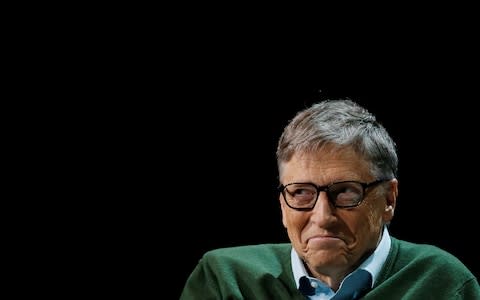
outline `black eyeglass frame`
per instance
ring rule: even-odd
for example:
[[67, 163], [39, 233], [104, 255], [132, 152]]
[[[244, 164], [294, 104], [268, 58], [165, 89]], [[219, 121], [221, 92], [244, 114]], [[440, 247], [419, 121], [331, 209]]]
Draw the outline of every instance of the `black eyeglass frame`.
[[[328, 185], [318, 186], [313, 183], [309, 182], [295, 182], [285, 185], [279, 184], [278, 190], [282, 195], [285, 202], [289, 207], [295, 210], [302, 211], [308, 211], [312, 210], [315, 206], [321, 191], [325, 191], [327, 195], [328, 200], [334, 207], [339, 208], [351, 208], [359, 206], [365, 198], [366, 194], [366, 189], [377, 185], [384, 182], [390, 181], [392, 179], [377, 179], [377, 180], [367, 183], [356, 181], [349, 180], [345, 181], [334, 182]], [[329, 188], [333, 185], [344, 183], [350, 183], [348, 182], [360, 184], [363, 188], [362, 195], [361, 199], [355, 204], [351, 205], [336, 205], [334, 199], [333, 200], [329, 193]], [[291, 206], [288, 202], [286, 198], [285, 192], [287, 187], [294, 184], [307, 184], [315, 187], [317, 192], [315, 201], [313, 202], [311, 207], [304, 207], [300, 208]]]

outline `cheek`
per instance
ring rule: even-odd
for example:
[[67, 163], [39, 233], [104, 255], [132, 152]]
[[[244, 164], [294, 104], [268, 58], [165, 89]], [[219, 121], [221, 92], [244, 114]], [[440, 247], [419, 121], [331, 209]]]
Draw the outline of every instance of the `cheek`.
[[285, 227], [290, 228], [296, 228], [300, 222], [301, 217], [300, 219], [297, 215], [296, 217], [294, 212], [289, 212], [285, 213], [284, 211], [283, 215], [284, 223]]
[[379, 209], [379, 206], [374, 204], [367, 203], [366, 207], [364, 208], [366, 209], [365, 214], [364, 226], [365, 230], [374, 233], [378, 233], [383, 225], [383, 211]]
[[282, 216], [282, 220], [284, 227], [288, 228], [292, 228], [297, 226], [296, 224], [300, 222], [301, 222], [302, 218], [305, 214], [291, 209], [282, 201], [280, 201], [281, 210]]
[[294, 240], [300, 240], [301, 233], [304, 227], [308, 220], [308, 219], [305, 218], [304, 214], [298, 213], [294, 211], [285, 212], [285, 209], [282, 209], [282, 218], [283, 224], [287, 229], [288, 234], [291, 239]]

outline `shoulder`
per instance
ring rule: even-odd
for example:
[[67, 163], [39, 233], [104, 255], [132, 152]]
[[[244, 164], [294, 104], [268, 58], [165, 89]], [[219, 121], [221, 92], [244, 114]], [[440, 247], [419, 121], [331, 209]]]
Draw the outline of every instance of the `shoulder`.
[[290, 263], [290, 258], [291, 244], [287, 243], [281, 243], [279, 244], [266, 244], [250, 245], [222, 248], [211, 250], [205, 253], [201, 260], [203, 264], [228, 266], [243, 267], [259, 269], [266, 268], [266, 269], [275, 268], [275, 269], [280, 268], [284, 265]]
[[423, 272], [425, 272], [425, 268], [434, 272], [438, 271], [450, 273], [460, 277], [471, 278], [474, 276], [467, 267], [454, 255], [434, 245], [426, 244], [414, 243], [397, 239], [392, 237], [392, 248], [390, 253], [396, 262], [397, 267], [404, 268], [419, 268], [423, 268]]
[[180, 299], [227, 299], [298, 299], [303, 298], [296, 287], [290, 262], [291, 244], [287, 243], [280, 244], [264, 244], [240, 246], [216, 249], [206, 252], [202, 257], [187, 281]]
[[403, 258], [411, 260], [413, 259], [418, 260], [434, 260], [450, 262], [454, 264], [462, 263], [454, 255], [434, 245], [427, 244], [415, 243], [397, 239], [392, 237], [392, 249], [398, 251], [399, 258]]
[[394, 293], [401, 293], [403, 299], [477, 299], [480, 294], [480, 290], [478, 284], [474, 275], [458, 258], [446, 251], [434, 245], [415, 243], [400, 240], [392, 237], [391, 249], [383, 267], [375, 284], [376, 288], [372, 291], [371, 295], [385, 295]]
[[238, 246], [214, 249], [209, 251], [204, 254], [204, 258], [210, 259], [231, 260], [249, 260], [262, 259], [276, 257], [283, 257], [287, 254], [290, 258], [291, 244], [287, 243], [282, 243], [278, 244], [264, 244], [252, 245]]

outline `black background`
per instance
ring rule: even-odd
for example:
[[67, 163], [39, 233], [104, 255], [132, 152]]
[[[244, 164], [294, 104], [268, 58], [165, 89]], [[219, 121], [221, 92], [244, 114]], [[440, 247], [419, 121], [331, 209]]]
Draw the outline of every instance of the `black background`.
[[[44, 50], [35, 56], [21, 54], [26, 66], [17, 70], [34, 81], [14, 88], [20, 115], [34, 121], [24, 125], [22, 117], [12, 124], [26, 126], [27, 135], [19, 134], [19, 139], [28, 141], [20, 160], [32, 165], [18, 171], [44, 181], [39, 188], [26, 187], [34, 193], [33, 201], [61, 219], [39, 217], [61, 233], [53, 239], [61, 245], [48, 253], [63, 266], [57, 275], [67, 282], [79, 283], [79, 290], [104, 285], [106, 294], [126, 291], [165, 294], [161, 287], [168, 287], [173, 294], [179, 294], [188, 276], [204, 252], [219, 247], [287, 241], [278, 203], [275, 154], [277, 140], [283, 128], [298, 110], [322, 99], [347, 97], [357, 101], [376, 115], [397, 142], [399, 155], [399, 196], [395, 217], [390, 228], [392, 236], [414, 242], [434, 244], [457, 255], [478, 277], [480, 270], [476, 251], [478, 186], [478, 48], [471, 16], [455, 21], [450, 13], [440, 14], [429, 9], [415, 16], [402, 14], [385, 27], [391, 17], [388, 10], [379, 21], [360, 16], [366, 28], [350, 25], [341, 32], [333, 32], [342, 19], [323, 25], [317, 24], [326, 14], [312, 16], [314, 33], [307, 33], [301, 28], [292, 29], [286, 15], [268, 11], [257, 15], [262, 24], [252, 24], [252, 17], [241, 13], [236, 19], [224, 12], [215, 19], [194, 9], [190, 15], [183, 6], [171, 20], [151, 9], [154, 16], [144, 16], [144, 8], [137, 16], [109, 11], [103, 15], [119, 18], [84, 32], [88, 19], [76, 22], [80, 30], [52, 36], [59, 47], [49, 48], [46, 40], [26, 49]], [[280, 22], [266, 21], [266, 15], [278, 16]], [[59, 205], [49, 200], [52, 195], [62, 197]], [[440, 20], [434, 23], [424, 17], [433, 15]], [[43, 229], [35, 224], [32, 228], [44, 235]], [[68, 276], [72, 270], [81, 280]], [[414, 20], [421, 24], [406, 28]], [[50, 178], [44, 170], [56, 174]]]

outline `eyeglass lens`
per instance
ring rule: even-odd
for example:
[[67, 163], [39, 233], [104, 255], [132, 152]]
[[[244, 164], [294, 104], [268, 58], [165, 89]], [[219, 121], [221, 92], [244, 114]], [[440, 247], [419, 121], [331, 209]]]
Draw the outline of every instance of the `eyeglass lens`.
[[[356, 182], [341, 182], [339, 183], [335, 183], [320, 190], [325, 190], [330, 201], [331, 201], [337, 206], [353, 206], [358, 204], [363, 199], [363, 188], [361, 184]], [[288, 202], [292, 207], [303, 208], [312, 206], [317, 199], [318, 195], [317, 187], [315, 185], [307, 183], [303, 183], [301, 184], [292, 184], [285, 187], [285, 195]]]

